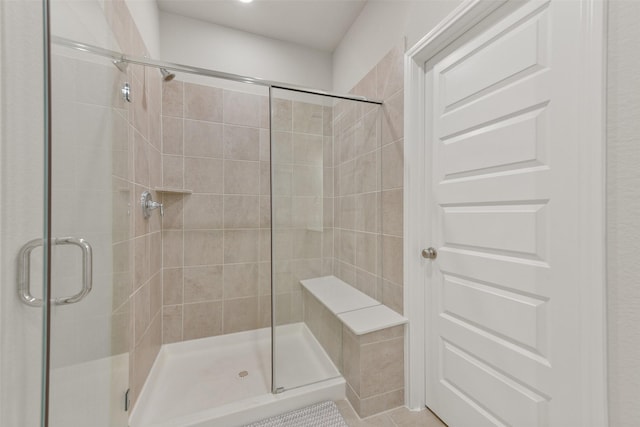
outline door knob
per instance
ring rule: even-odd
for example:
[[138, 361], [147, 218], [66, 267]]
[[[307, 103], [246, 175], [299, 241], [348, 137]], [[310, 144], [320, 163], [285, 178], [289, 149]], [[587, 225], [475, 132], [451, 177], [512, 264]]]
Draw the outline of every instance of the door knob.
[[436, 259], [437, 257], [437, 251], [435, 248], [431, 247], [430, 247], [426, 249], [423, 249], [421, 253], [423, 258], [428, 259]]

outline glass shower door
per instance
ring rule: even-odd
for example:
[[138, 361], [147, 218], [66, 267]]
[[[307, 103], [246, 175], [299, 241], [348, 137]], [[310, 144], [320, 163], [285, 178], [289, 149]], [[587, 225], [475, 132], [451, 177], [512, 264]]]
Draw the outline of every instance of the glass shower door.
[[53, 46], [51, 69], [52, 94], [51, 237], [51, 285], [49, 427], [78, 427], [82, 426], [111, 427], [127, 426], [126, 398], [129, 373], [130, 297], [133, 286], [133, 224], [135, 201], [134, 187], [129, 176], [131, 153], [129, 118], [130, 110], [119, 90], [129, 78], [112, 64], [110, 59], [91, 54], [78, 53], [59, 46]]
[[312, 319], [305, 317], [304, 306], [305, 295], [299, 281], [331, 274], [333, 250], [332, 210], [332, 108], [333, 100], [327, 97], [272, 88], [271, 92], [272, 256], [273, 391], [279, 392], [340, 376], [336, 367], [341, 365], [341, 325], [330, 324], [331, 319]]

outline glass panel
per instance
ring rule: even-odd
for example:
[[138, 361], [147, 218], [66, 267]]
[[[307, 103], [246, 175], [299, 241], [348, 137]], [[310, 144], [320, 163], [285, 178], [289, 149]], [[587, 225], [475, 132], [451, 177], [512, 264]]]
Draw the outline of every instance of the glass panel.
[[133, 287], [133, 249], [134, 245], [133, 212], [136, 196], [130, 174], [129, 109], [119, 90], [129, 78], [118, 70], [108, 59], [57, 47], [52, 52], [52, 210], [52, 259], [52, 290], [50, 363], [49, 426], [127, 426], [127, 414], [124, 407], [125, 394], [129, 386], [129, 331], [130, 298]]
[[[272, 88], [271, 110], [272, 130], [272, 253], [273, 265], [272, 282], [273, 302], [274, 390], [287, 390], [338, 376], [342, 370], [342, 324], [335, 315], [300, 285], [301, 280], [333, 275], [375, 297], [378, 287], [379, 225], [380, 157], [378, 107], [374, 105]], [[363, 216], [357, 218], [356, 203], [367, 202], [358, 205]], [[356, 250], [371, 258], [356, 257]]]
[[[44, 75], [43, 31], [42, 2], [10, 2], [0, 1], [0, 118], [0, 256], [0, 409], [0, 426], [36, 427], [42, 425], [43, 342], [46, 337], [43, 328], [45, 318], [43, 306], [27, 306], [18, 297], [18, 254], [27, 242], [34, 240], [41, 242], [46, 236], [46, 173], [45, 162], [46, 156], [45, 115], [47, 99]], [[34, 295], [42, 296], [44, 285], [44, 256], [41, 247], [31, 251], [29, 291]]]

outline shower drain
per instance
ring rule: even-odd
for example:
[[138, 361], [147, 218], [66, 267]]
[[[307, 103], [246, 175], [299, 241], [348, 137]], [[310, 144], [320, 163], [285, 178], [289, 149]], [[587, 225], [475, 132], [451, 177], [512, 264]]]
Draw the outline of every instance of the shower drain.
[[245, 370], [240, 372], [239, 371], [238, 376], [241, 378], [243, 378], [249, 375], [248, 371]]

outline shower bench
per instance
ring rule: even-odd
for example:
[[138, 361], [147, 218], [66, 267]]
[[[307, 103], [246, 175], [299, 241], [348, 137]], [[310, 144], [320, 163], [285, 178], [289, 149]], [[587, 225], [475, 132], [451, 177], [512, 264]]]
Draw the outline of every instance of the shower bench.
[[299, 281], [303, 289], [304, 303], [304, 321], [336, 365], [346, 380], [346, 394], [353, 407], [362, 418], [400, 406], [404, 405], [404, 326], [408, 321], [405, 317], [334, 276], [325, 276]]
[[358, 336], [407, 323], [407, 319], [381, 303], [334, 276], [324, 276], [300, 281], [301, 285], [333, 314], [354, 334]]

